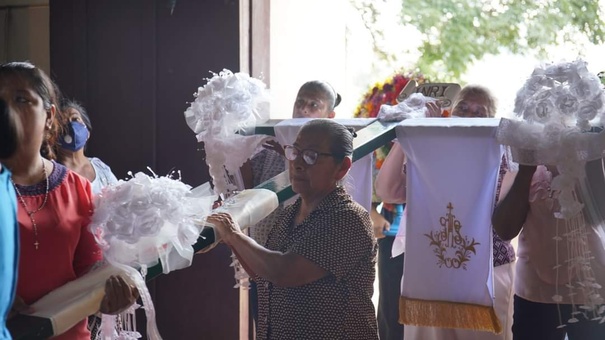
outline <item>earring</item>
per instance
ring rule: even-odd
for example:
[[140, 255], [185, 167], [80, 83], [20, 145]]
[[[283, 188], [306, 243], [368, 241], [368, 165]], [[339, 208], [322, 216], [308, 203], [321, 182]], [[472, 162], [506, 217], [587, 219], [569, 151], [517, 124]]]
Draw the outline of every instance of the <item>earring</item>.
[[52, 122], [53, 118], [52, 114], [51, 109], [47, 109], [49, 110], [46, 110], [47, 114], [46, 125], [46, 129], [49, 130], [52, 128]]

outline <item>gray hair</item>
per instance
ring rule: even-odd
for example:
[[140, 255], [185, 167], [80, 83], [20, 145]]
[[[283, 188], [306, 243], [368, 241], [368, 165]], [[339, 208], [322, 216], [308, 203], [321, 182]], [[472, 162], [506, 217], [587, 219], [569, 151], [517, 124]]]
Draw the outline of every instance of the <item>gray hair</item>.
[[351, 157], [353, 153], [353, 139], [355, 135], [354, 131], [353, 131], [341, 124], [331, 119], [317, 118], [319, 119], [314, 119], [304, 124], [299, 133], [306, 131], [318, 132], [324, 135], [327, 135], [329, 139], [330, 151], [333, 155], [335, 160], [339, 162], [341, 161], [346, 157]]

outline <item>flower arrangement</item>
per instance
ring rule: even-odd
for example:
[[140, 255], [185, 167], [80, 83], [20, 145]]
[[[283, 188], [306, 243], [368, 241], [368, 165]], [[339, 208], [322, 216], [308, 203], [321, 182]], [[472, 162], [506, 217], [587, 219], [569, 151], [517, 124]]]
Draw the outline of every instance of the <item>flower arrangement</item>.
[[536, 68], [521, 90], [517, 94], [515, 105], [515, 113], [529, 122], [538, 122], [550, 126], [571, 127], [575, 125], [583, 131], [590, 130], [590, 121], [604, 113], [602, 90], [602, 85], [598, 77], [590, 73], [586, 67], [586, 62], [579, 60], [573, 62], [556, 64]]
[[190, 186], [171, 176], [158, 176], [152, 173], [152, 177], [140, 172], [133, 175], [127, 180], [120, 180], [117, 184], [106, 187], [95, 200], [95, 212], [92, 219], [91, 229], [104, 253], [104, 258], [111, 262], [141, 268], [144, 273], [147, 268], [161, 261], [164, 273], [190, 266], [194, 252], [192, 246], [196, 243], [201, 229], [196, 223], [211, 212], [214, 196], [208, 185], [205, 191], [197, 189], [200, 194], [193, 194]]
[[397, 105], [397, 97], [410, 80], [414, 80], [419, 84], [423, 84], [425, 81], [424, 75], [419, 74], [399, 72], [386, 79], [384, 82], [376, 83], [365, 93], [361, 102], [356, 109], [354, 113], [354, 117], [359, 118], [370, 118], [377, 117], [379, 111], [382, 104]]
[[[91, 231], [103, 252], [104, 259], [114, 268], [119, 269], [137, 288], [141, 296], [147, 319], [147, 333], [149, 339], [161, 339], [155, 320], [155, 312], [152, 299], [144, 280], [149, 267], [161, 262], [164, 273], [190, 266], [194, 253], [193, 247], [203, 226], [197, 224], [209, 214], [215, 197], [209, 185], [204, 185], [192, 192], [191, 187], [170, 175], [166, 176], [157, 176], [151, 170], [153, 177], [140, 172], [136, 174], [129, 173], [131, 178], [106, 187], [95, 199], [95, 210], [90, 226]], [[132, 325], [118, 321], [118, 316], [103, 315], [99, 338], [134, 339], [139, 337]], [[121, 318], [125, 320], [133, 320], [135, 308], [129, 308]]]
[[503, 119], [498, 130], [498, 140], [501, 144], [511, 146], [515, 161], [522, 164], [546, 164], [559, 166], [562, 174], [578, 178], [583, 175], [585, 161], [602, 158], [605, 153], [605, 145], [598, 134], [592, 133], [592, 125], [602, 126], [605, 121], [605, 97], [599, 78], [588, 72], [585, 61], [578, 60], [573, 62], [564, 62], [536, 68], [516, 95], [514, 112], [517, 119]]
[[[384, 81], [375, 84], [364, 94], [361, 102], [357, 107], [354, 113], [354, 117], [359, 118], [376, 118], [380, 110], [381, 105], [385, 104], [394, 105], [398, 104], [397, 97], [410, 80], [415, 80], [418, 84], [422, 84], [426, 81], [423, 75], [412, 73], [398, 72]], [[380, 169], [391, 147], [390, 143], [374, 151], [374, 154], [376, 171]]]
[[261, 145], [268, 137], [263, 135], [245, 136], [238, 134], [243, 129], [254, 126], [269, 119], [269, 91], [261, 80], [251, 77], [245, 73], [234, 73], [225, 69], [218, 74], [214, 73], [204, 86], [200, 87], [194, 95], [195, 99], [184, 113], [187, 124], [195, 132], [198, 142], [203, 142], [210, 174], [213, 180], [215, 194], [228, 194], [240, 189], [231, 180], [230, 174], [235, 174], [248, 158], [255, 154], [262, 146]]
[[[600, 78], [588, 72], [585, 61], [577, 60], [572, 62], [564, 62], [537, 67], [517, 94], [514, 112], [518, 119], [502, 119], [497, 132], [498, 143], [511, 147], [513, 159], [520, 164], [535, 165], [547, 165], [556, 168], [558, 174], [550, 181], [549, 189], [556, 192], [555, 198], [561, 208], [553, 214], [557, 219], [554, 242], [566, 246], [568, 251], [557, 255], [554, 269], [557, 277], [567, 271], [575, 275], [574, 280], [565, 284], [567, 292], [559, 291], [559, 285], [556, 293], [552, 298], [555, 303], [561, 303], [566, 295], [572, 296], [573, 316], [567, 323], [579, 322], [575, 315], [583, 314], [587, 318], [605, 322], [605, 310], [602, 306], [605, 300], [599, 293], [601, 286], [596, 282], [592, 261], [596, 255], [592, 251], [597, 248], [597, 254], [602, 252], [605, 245], [599, 242], [592, 250], [588, 247], [592, 229], [603, 231], [603, 226], [598, 221], [599, 210], [587, 187], [586, 162], [602, 158], [605, 154], [605, 135], [600, 131], [605, 121], [605, 96]], [[583, 306], [576, 306], [579, 296], [584, 298]], [[559, 235], [559, 224], [566, 230]], [[546, 171], [544, 167], [539, 167], [535, 172]], [[565, 327], [563, 319], [560, 326]]]
[[[186, 122], [196, 135], [198, 142], [203, 142], [207, 163], [214, 187], [214, 193], [222, 196], [226, 204], [231, 203], [229, 198], [240, 190], [244, 189], [242, 181], [238, 183], [238, 175], [240, 167], [250, 158], [262, 149], [262, 144], [271, 137], [263, 135], [255, 135], [247, 136], [239, 133], [247, 128], [252, 127], [269, 119], [269, 106], [270, 96], [265, 84], [260, 80], [242, 72], [234, 73], [225, 69], [219, 73], [214, 73], [204, 86], [198, 88], [194, 95], [195, 99], [184, 113]], [[232, 266], [235, 271], [236, 287], [242, 286], [247, 287], [248, 275], [234, 255]], [[277, 207], [277, 202], [263, 217]]]
[[234, 73], [225, 69], [219, 73], [213, 73], [213, 77], [209, 78], [204, 86], [200, 87], [194, 95], [195, 99], [185, 113], [186, 122], [195, 133], [199, 142], [215, 138], [227, 137], [247, 127], [253, 126], [259, 121], [267, 120], [269, 116], [269, 94], [265, 84], [261, 80], [251, 77], [245, 73]]

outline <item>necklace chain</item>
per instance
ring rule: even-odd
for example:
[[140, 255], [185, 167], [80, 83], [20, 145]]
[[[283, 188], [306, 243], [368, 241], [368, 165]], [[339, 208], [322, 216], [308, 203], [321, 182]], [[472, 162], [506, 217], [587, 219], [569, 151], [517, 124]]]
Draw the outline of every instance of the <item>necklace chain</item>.
[[22, 204], [32, 223], [34, 234], [34, 246], [37, 251], [39, 247], [38, 236], [38, 231], [36, 222], [34, 216], [34, 214], [38, 212], [44, 208], [47, 202], [49, 193], [49, 177], [47, 173], [45, 163], [43, 158], [42, 161], [42, 168], [46, 183], [46, 186], [44, 199], [40, 206], [34, 211], [29, 211], [26, 203], [15, 182], [14, 182], [11, 177], [11, 181], [14, 187], [20, 202]]

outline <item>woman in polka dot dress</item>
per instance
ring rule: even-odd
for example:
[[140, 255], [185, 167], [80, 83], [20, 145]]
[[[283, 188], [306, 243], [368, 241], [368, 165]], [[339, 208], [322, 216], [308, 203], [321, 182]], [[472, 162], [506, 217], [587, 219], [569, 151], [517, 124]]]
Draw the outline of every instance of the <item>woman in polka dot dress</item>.
[[256, 339], [378, 339], [375, 311], [371, 300], [375, 275], [376, 245], [368, 212], [352, 200], [339, 183], [351, 167], [353, 134], [345, 126], [328, 119], [315, 119], [305, 124], [300, 131], [295, 143], [284, 147], [285, 155], [289, 162], [289, 173], [293, 191], [301, 196], [294, 204], [285, 208], [263, 247], [242, 232], [227, 213], [216, 214], [207, 219], [214, 224], [222, 240], [231, 247], [244, 267], [258, 281], [259, 309]]

